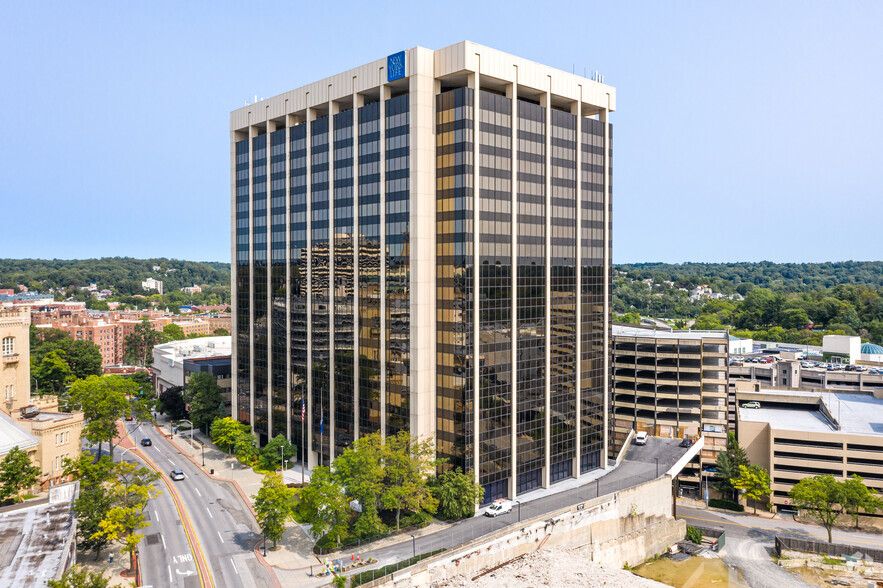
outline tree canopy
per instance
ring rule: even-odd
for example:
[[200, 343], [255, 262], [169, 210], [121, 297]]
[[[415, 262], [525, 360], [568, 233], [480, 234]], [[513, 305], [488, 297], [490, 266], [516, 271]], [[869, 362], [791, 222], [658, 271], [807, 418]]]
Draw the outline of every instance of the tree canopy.
[[13, 498], [20, 502], [22, 492], [35, 485], [41, 472], [39, 468], [31, 464], [27, 453], [15, 445], [0, 462], [0, 502]]
[[223, 401], [220, 388], [215, 378], [209, 373], [200, 372], [191, 376], [185, 388], [184, 398], [190, 406], [190, 419], [195, 427], [208, 431], [215, 419], [224, 416]]

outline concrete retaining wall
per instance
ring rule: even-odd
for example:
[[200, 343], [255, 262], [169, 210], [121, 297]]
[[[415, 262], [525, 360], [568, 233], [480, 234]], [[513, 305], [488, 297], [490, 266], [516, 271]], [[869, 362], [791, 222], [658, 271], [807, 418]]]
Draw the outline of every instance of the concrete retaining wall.
[[626, 563], [634, 567], [685, 536], [686, 526], [685, 521], [672, 519], [671, 478], [666, 476], [646, 483], [510, 526], [449, 551], [419, 562], [415, 565], [365, 585], [401, 588], [424, 586], [458, 575], [475, 576], [482, 570], [504, 563], [538, 549], [587, 547], [593, 561], [607, 567], [620, 568]]

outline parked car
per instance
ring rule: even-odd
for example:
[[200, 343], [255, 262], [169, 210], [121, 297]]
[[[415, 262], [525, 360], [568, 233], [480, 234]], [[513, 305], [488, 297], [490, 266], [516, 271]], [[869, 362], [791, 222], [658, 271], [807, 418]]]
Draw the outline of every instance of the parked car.
[[855, 371], [860, 372], [868, 372], [869, 370], [869, 368], [865, 366], [855, 366]]
[[646, 445], [647, 441], [648, 441], [649, 435], [646, 431], [641, 431], [636, 434], [635, 439], [635, 445]]
[[134, 420], [134, 417], [130, 415], [125, 417], [125, 421], [129, 422]]
[[684, 438], [681, 442], [679, 446], [682, 447], [691, 447], [694, 443], [694, 441], [690, 438]]
[[493, 504], [486, 510], [485, 515], [491, 517], [495, 517], [499, 515], [511, 513], [513, 506], [511, 501], [507, 499], [498, 499], [493, 502]]
[[185, 478], [183, 471], [179, 469], [175, 470], [170, 471], [169, 476], [171, 480], [177, 481], [184, 480]]
[[147, 438], [146, 437], [141, 440], [140, 444], [145, 447], [152, 446], [152, 440], [149, 438]]
[[751, 401], [741, 404], [742, 408], [758, 409], [762, 407], [761, 406], [759, 402], [755, 401]]

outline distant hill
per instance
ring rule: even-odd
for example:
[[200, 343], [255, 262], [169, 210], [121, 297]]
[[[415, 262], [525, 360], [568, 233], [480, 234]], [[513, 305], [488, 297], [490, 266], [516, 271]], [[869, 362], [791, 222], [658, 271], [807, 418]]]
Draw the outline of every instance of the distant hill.
[[113, 290], [115, 294], [126, 295], [143, 293], [141, 282], [149, 277], [164, 281], [164, 291], [171, 291], [194, 284], [212, 287], [230, 287], [230, 264], [221, 262], [196, 262], [165, 258], [139, 259], [124, 257], [107, 257], [98, 259], [68, 260], [16, 259], [0, 259], [0, 288], [13, 288], [22, 283], [32, 290], [47, 291], [50, 287], [55, 289], [80, 288], [94, 282], [100, 289], [107, 288]]
[[841, 284], [850, 285], [862, 285], [877, 289], [883, 288], [883, 261], [852, 261], [817, 263], [775, 263], [765, 261], [754, 263], [745, 262], [733, 263], [685, 263], [681, 264], [641, 263], [616, 265], [615, 269], [626, 273], [629, 278], [636, 280], [651, 278], [658, 283], [666, 280], [671, 281], [682, 287], [694, 287], [701, 284], [716, 285], [716, 291], [731, 293], [740, 289], [738, 285], [747, 283], [779, 292], [807, 292], [834, 287]]

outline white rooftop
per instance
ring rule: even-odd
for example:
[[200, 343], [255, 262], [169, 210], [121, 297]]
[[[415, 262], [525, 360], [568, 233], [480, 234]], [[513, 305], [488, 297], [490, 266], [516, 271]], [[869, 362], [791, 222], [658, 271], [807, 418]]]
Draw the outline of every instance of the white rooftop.
[[714, 338], [727, 339], [727, 333], [723, 331], [681, 330], [644, 328], [636, 326], [628, 326], [613, 324], [612, 331], [613, 336], [620, 336], [650, 338], [683, 339], [693, 339], [700, 340], [706, 338]]
[[218, 336], [216, 337], [203, 337], [182, 340], [156, 345], [153, 350], [154, 359], [166, 359], [185, 358], [189, 359], [213, 357], [232, 355], [232, 336]]
[[26, 450], [37, 446], [39, 442], [36, 438], [16, 425], [12, 419], [4, 413], [0, 411], [0, 456], [7, 455], [16, 445], [19, 449]]
[[[839, 432], [852, 434], [883, 435], [883, 400], [866, 394], [858, 394], [823, 392], [767, 390], [761, 389], [760, 393], [766, 393], [797, 398], [804, 398], [809, 402], [815, 399], [821, 398], [829, 412], [840, 425]], [[771, 408], [749, 409], [739, 407], [740, 420], [754, 422], [768, 422], [773, 428], [800, 431], [821, 432], [830, 433], [838, 431], [820, 411], [797, 408]]]

